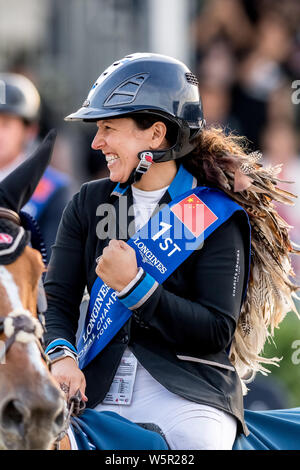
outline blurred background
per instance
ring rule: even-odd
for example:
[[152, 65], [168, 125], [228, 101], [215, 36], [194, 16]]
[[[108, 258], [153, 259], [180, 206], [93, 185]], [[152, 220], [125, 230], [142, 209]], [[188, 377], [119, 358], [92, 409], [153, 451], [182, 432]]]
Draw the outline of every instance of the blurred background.
[[[83, 182], [108, 175], [105, 162], [90, 146], [95, 130], [95, 124], [64, 123], [63, 118], [81, 106], [90, 88], [102, 71], [114, 61], [132, 52], [154, 52], [168, 54], [185, 62], [198, 77], [205, 115], [208, 125], [216, 124], [247, 137], [253, 150], [261, 149], [265, 163], [285, 163], [280, 177], [295, 184], [282, 183], [283, 188], [300, 196], [300, 142], [299, 137], [300, 107], [300, 56], [300, 0], [55, 0], [0, 0], [0, 72], [22, 73], [33, 81], [40, 93], [42, 105], [38, 129], [39, 138], [43, 137], [50, 128], [57, 127], [59, 135], [51, 165], [71, 179], [71, 192], [75, 192]], [[256, 409], [279, 408], [300, 406], [300, 351], [298, 357], [292, 346], [300, 337], [300, 324], [294, 313], [289, 313], [275, 336], [275, 344], [266, 345], [265, 355], [283, 357], [280, 368], [271, 367], [272, 373], [267, 379], [260, 374], [252, 384], [245, 402], [247, 408]], [[291, 238], [300, 245], [300, 198], [293, 208], [281, 205], [278, 210], [291, 226]], [[291, 260], [300, 285], [300, 256]]]

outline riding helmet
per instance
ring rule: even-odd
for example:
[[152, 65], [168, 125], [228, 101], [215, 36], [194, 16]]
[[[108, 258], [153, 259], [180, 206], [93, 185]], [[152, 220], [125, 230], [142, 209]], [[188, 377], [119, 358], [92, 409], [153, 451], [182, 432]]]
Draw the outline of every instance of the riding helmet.
[[[164, 55], [149, 53], [135, 53], [115, 62], [102, 73], [92, 87], [81, 108], [64, 119], [68, 121], [95, 121], [106, 118], [123, 117], [137, 113], [157, 115], [177, 125], [178, 129], [177, 140], [169, 149], [163, 150], [151, 151], [152, 162], [160, 162], [180, 158], [189, 153], [196, 145], [195, 138], [205, 125], [197, 79], [183, 63], [173, 58]], [[138, 158], [142, 158], [141, 153]]]
[[30, 123], [38, 120], [40, 109], [40, 96], [34, 84], [26, 77], [20, 74], [10, 73], [0, 73], [0, 113], [6, 113], [18, 116], [26, 122]]

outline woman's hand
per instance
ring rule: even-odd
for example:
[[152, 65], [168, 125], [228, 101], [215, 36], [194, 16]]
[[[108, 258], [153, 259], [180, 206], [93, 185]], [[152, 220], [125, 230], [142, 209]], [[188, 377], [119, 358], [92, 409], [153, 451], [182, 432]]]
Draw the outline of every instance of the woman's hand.
[[51, 367], [51, 372], [53, 376], [60, 386], [63, 391], [65, 392], [67, 400], [72, 396], [75, 395], [79, 388], [82, 396], [82, 400], [86, 402], [88, 399], [85, 394], [86, 383], [84, 374], [79, 368], [76, 363], [75, 360], [70, 357], [66, 357], [55, 362]]
[[135, 250], [122, 240], [111, 240], [108, 246], [104, 248], [102, 256], [99, 259], [96, 269], [97, 275], [111, 288], [119, 292], [130, 282], [134, 279], [138, 272]]

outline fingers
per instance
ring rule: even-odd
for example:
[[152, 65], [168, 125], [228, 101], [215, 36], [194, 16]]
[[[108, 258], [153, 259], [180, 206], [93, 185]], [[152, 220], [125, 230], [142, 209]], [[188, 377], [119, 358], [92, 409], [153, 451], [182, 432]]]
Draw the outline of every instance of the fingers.
[[120, 248], [125, 249], [123, 250], [127, 250], [131, 248], [130, 247], [127, 243], [122, 240], [119, 240]]
[[[82, 374], [81, 383], [79, 388], [81, 395], [82, 400], [85, 402], [89, 401], [88, 400], [87, 396], [85, 395], [86, 383], [85, 378], [83, 372]], [[72, 394], [75, 395], [77, 393], [78, 389], [76, 389], [76, 391]]]
[[111, 239], [107, 247], [104, 248], [103, 253], [104, 254], [105, 250], [108, 254], [111, 250], [115, 251], [113, 250], [119, 251], [120, 249], [125, 250], [130, 246], [125, 242], [123, 240], [119, 240]]
[[112, 249], [120, 249], [120, 248], [125, 250], [130, 249], [129, 245], [125, 242], [122, 240], [111, 239], [109, 243], [103, 250], [102, 255], [96, 258], [96, 263], [98, 264], [104, 260], [109, 254]]
[[76, 364], [74, 360], [68, 357], [58, 361], [52, 365], [51, 370], [52, 375], [59, 385], [61, 389], [65, 394], [67, 400], [69, 400], [71, 396], [75, 395], [79, 388], [84, 402], [88, 400], [85, 394], [86, 383], [84, 374], [83, 373]]
[[64, 382], [61, 382], [60, 385], [61, 390], [68, 396], [69, 394], [70, 388], [71, 387]]
[[79, 389], [81, 394], [82, 400], [85, 402], [89, 400], [85, 394], [85, 390], [86, 386], [85, 379], [81, 378], [81, 380], [78, 380], [78, 377], [69, 379], [66, 376], [64, 379], [60, 378], [60, 380], [59, 385], [61, 389], [65, 394], [67, 402], [71, 397], [76, 395]]
[[101, 279], [108, 286], [115, 290], [120, 292], [136, 275], [138, 270], [136, 256], [134, 249], [125, 242], [121, 240], [111, 240], [108, 246], [104, 248], [101, 256], [97, 258], [97, 263], [95, 271], [96, 273]]
[[[116, 248], [118, 249], [120, 248], [125, 249], [129, 248], [129, 245], [125, 242], [123, 240], [119, 240], [113, 239], [111, 240], [110, 241], [108, 247], [112, 248]], [[105, 249], [104, 247], [104, 249], [103, 252]]]
[[130, 249], [129, 245], [125, 242], [122, 240], [111, 239], [108, 245], [108, 246], [103, 249], [103, 254], [107, 253], [108, 252], [112, 249], [120, 249], [120, 248], [125, 250]]
[[111, 239], [108, 246], [112, 248], [119, 248], [120, 246], [121, 240], [112, 239], [112, 241]]

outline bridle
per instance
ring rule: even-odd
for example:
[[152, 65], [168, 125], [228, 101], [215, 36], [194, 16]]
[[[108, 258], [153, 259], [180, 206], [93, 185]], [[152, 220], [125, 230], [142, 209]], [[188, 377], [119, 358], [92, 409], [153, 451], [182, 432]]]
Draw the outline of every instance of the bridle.
[[[45, 330], [45, 325], [44, 314], [47, 309], [47, 303], [42, 280], [40, 278], [39, 283], [37, 306], [37, 318], [33, 317], [31, 312], [22, 308], [13, 310], [6, 317], [0, 317], [0, 334], [4, 334], [6, 338], [4, 342], [4, 347], [2, 351], [0, 349], [0, 364], [14, 342], [27, 343], [34, 341], [37, 345], [42, 357], [51, 373], [51, 364], [48, 355], [44, 352], [43, 343], [43, 334]], [[80, 392], [78, 391], [76, 395], [70, 398], [68, 404], [66, 403], [65, 422], [62, 430], [55, 443], [56, 448], [59, 448], [59, 442], [66, 434], [70, 423], [71, 415], [78, 415], [85, 409], [82, 405]], [[22, 228], [22, 221], [19, 215], [15, 212], [4, 207], [0, 207], [0, 219], [6, 219], [12, 222]]]
[[[47, 307], [47, 306], [44, 302], [44, 305], [38, 302], [38, 319], [34, 318], [29, 310], [23, 309], [18, 309], [14, 310], [4, 317], [0, 317], [0, 334], [4, 333], [6, 337], [4, 345], [5, 347], [0, 356], [0, 363], [7, 352], [15, 341], [26, 343], [33, 341], [37, 344], [43, 358], [48, 366], [49, 368], [49, 361], [42, 347], [42, 340], [44, 329], [44, 313]], [[20, 216], [15, 212], [9, 209], [0, 206], [0, 219], [6, 219], [21, 227], [22, 225]], [[39, 287], [39, 291], [42, 295], [43, 286], [40, 280]]]
[[0, 334], [4, 333], [6, 339], [4, 342], [4, 346], [3, 350], [0, 354], [0, 363], [2, 363], [4, 357], [12, 346], [14, 342], [27, 343], [35, 341], [44, 360], [49, 368], [50, 364], [47, 356], [44, 352], [42, 345], [42, 337], [44, 331], [42, 321], [37, 319], [32, 316], [31, 312], [25, 309], [18, 309], [11, 311], [6, 317], [0, 317]]

